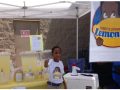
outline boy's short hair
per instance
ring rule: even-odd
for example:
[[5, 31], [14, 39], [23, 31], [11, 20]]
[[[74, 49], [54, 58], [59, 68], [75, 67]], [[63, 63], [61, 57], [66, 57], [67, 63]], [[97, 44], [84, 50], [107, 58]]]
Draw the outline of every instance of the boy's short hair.
[[54, 46], [52, 49], [52, 55], [54, 51], [56, 48], [59, 48], [61, 52], [61, 48], [58, 46]]

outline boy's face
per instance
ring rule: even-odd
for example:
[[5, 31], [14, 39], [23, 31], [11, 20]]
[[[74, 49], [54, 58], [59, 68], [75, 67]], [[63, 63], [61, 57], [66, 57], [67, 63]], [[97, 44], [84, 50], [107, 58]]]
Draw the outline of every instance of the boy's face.
[[53, 57], [55, 61], [59, 61], [61, 58], [61, 49], [57, 48], [55, 48], [52, 55], [53, 55]]

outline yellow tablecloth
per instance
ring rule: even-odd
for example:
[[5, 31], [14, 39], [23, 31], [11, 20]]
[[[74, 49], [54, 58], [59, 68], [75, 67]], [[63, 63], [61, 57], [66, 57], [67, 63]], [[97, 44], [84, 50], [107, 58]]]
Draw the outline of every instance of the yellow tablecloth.
[[10, 89], [19, 87], [23, 87], [32, 89], [37, 88], [41, 88], [42, 89], [47, 88], [47, 80], [41, 79], [43, 80], [37, 79], [36, 80], [30, 81], [16, 82], [12, 81], [7, 83], [4, 83], [0, 84], [0, 88], [3, 89]]

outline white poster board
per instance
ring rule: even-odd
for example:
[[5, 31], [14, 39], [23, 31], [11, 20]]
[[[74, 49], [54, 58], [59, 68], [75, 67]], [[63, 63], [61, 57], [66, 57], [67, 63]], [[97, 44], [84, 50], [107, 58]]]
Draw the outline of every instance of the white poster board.
[[30, 35], [30, 43], [31, 51], [43, 51], [43, 39], [42, 35]]
[[107, 62], [116, 61], [120, 61], [120, 18], [119, 18], [120, 16], [118, 10], [119, 12], [118, 3], [119, 2], [108, 2], [104, 1], [106, 2], [102, 2], [96, 1], [98, 2], [92, 2], [91, 5], [91, 18], [90, 41], [90, 50], [89, 54], [90, 52], [89, 58], [90, 62]]

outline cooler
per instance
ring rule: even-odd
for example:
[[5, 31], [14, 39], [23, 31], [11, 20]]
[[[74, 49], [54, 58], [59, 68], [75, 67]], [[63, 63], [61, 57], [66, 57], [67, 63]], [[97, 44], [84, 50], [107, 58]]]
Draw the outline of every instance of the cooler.
[[98, 74], [84, 73], [78, 73], [78, 76], [71, 76], [71, 73], [68, 73], [64, 75], [64, 77], [67, 87], [67, 89], [95, 89], [99, 88], [99, 83]]

